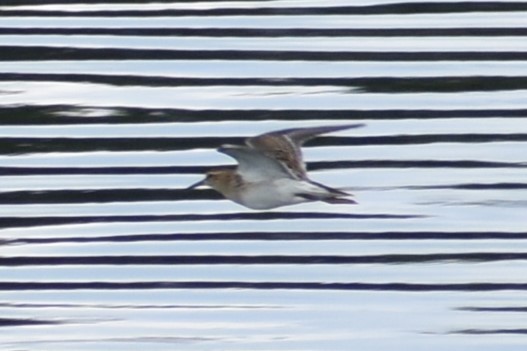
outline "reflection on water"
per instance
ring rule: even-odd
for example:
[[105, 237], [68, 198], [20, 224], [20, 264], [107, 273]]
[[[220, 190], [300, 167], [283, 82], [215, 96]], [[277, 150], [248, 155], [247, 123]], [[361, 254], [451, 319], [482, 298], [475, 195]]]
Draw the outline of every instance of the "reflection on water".
[[[70, 4], [68, 10], [51, 0], [34, 5], [24, 1], [2, 5], [0, 92], [0, 328], [10, 331], [0, 335], [2, 349], [43, 350], [99, 349], [206, 350], [222, 349], [347, 350], [351, 342], [359, 350], [523, 350], [527, 341], [524, 326], [527, 258], [526, 205], [527, 80], [525, 4], [477, 2], [400, 3], [367, 1], [351, 7], [346, 1], [269, 2], [122, 4]], [[260, 212], [248, 210], [222, 198], [211, 189], [185, 190], [210, 167], [233, 167], [232, 160], [214, 151], [221, 143], [241, 143], [244, 137], [273, 130], [345, 122], [364, 122], [368, 127], [325, 136], [306, 144], [305, 155], [312, 179], [353, 191], [360, 205], [352, 207], [311, 203]]]

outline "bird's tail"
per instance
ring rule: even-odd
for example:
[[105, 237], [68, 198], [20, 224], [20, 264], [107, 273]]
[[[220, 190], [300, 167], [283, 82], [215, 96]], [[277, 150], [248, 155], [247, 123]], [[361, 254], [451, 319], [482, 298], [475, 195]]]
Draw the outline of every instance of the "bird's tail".
[[358, 202], [348, 197], [354, 196], [352, 194], [333, 188], [327, 186], [317, 182], [311, 181], [308, 182], [320, 188], [324, 189], [325, 193], [316, 195], [312, 194], [297, 194], [309, 200], [316, 201], [321, 201], [332, 204], [356, 204]]

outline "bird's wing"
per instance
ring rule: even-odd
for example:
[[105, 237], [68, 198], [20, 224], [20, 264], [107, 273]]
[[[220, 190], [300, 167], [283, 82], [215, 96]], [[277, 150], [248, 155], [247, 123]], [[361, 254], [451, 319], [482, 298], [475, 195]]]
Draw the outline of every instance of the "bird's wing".
[[246, 144], [250, 147], [259, 151], [270, 158], [274, 159], [281, 163], [295, 179], [307, 180], [307, 172], [301, 149], [301, 147], [305, 142], [322, 134], [348, 129], [362, 127], [364, 124], [346, 124], [348, 125], [325, 126], [317, 127], [288, 129], [271, 132], [246, 139]]
[[257, 182], [273, 180], [283, 178], [294, 178], [287, 168], [282, 164], [276, 160], [271, 158], [259, 151], [246, 146], [232, 145], [225, 145], [217, 149], [218, 151], [234, 158], [238, 163], [237, 171], [243, 179], [249, 182]]
[[261, 153], [281, 164], [291, 175], [295, 179], [307, 179], [306, 169], [301, 150], [300, 149], [291, 138], [286, 135], [280, 134], [277, 132], [273, 132], [246, 139], [247, 145], [252, 149]]

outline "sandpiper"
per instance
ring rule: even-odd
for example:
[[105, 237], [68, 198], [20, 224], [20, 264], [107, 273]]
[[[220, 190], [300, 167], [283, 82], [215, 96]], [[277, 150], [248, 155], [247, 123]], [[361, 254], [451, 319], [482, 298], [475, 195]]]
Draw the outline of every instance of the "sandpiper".
[[245, 145], [224, 145], [216, 150], [230, 156], [238, 162], [237, 169], [220, 169], [208, 171], [204, 179], [192, 185], [187, 189], [192, 189], [202, 185], [208, 185], [232, 201], [252, 209], [270, 209], [282, 206], [314, 201], [321, 201], [332, 204], [357, 204], [354, 200], [350, 199], [351, 194], [324, 185], [313, 181], [308, 178], [306, 168], [300, 147], [307, 141], [321, 134], [360, 127], [364, 124], [349, 124], [345, 125], [327, 126], [306, 128], [288, 129], [271, 132], [245, 139]]

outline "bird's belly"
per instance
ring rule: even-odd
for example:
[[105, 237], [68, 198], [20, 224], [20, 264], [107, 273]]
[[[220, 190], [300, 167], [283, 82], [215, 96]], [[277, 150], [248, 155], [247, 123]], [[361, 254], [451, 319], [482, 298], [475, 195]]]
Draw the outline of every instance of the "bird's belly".
[[273, 181], [275, 182], [263, 182], [258, 184], [254, 184], [241, 195], [238, 202], [249, 208], [256, 209], [269, 209], [309, 201], [295, 195], [297, 190], [294, 182], [287, 182], [278, 181], [280, 182]]

